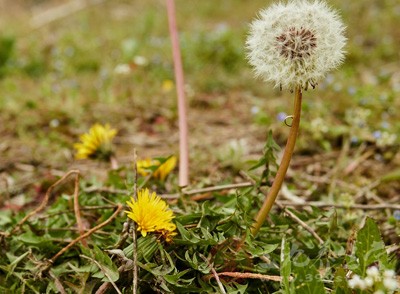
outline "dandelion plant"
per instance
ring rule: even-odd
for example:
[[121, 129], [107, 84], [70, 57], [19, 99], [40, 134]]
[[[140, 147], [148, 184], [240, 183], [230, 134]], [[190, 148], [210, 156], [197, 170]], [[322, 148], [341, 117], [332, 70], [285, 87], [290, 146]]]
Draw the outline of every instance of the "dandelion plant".
[[109, 124], [102, 125], [97, 123], [90, 128], [89, 132], [81, 135], [80, 138], [81, 142], [73, 144], [76, 151], [75, 155], [76, 159], [84, 159], [93, 158], [100, 159], [109, 160], [113, 153], [112, 148], [112, 141], [116, 134], [117, 134], [117, 130], [112, 128]]
[[172, 237], [176, 235], [175, 228], [176, 230], [176, 225], [171, 221], [174, 217], [172, 210], [170, 210], [166, 202], [159, 197], [155, 192], [150, 193], [148, 189], [143, 189], [138, 191], [138, 196], [136, 201], [133, 197], [127, 203], [130, 210], [126, 211], [128, 217], [134, 221], [137, 225], [137, 230], [141, 232], [141, 235], [145, 237], [149, 233], [155, 232], [160, 234], [164, 237], [166, 241], [171, 241]]
[[248, 59], [258, 77], [262, 77], [265, 81], [272, 82], [278, 87], [295, 93], [293, 114], [291, 128], [283, 156], [274, 181], [255, 220], [252, 230], [253, 235], [256, 235], [268, 215], [281, 187], [292, 156], [298, 133], [300, 121], [302, 97], [303, 90], [307, 90], [310, 86], [315, 89], [318, 81], [325, 77], [327, 72], [339, 66], [344, 60], [344, 48], [346, 41], [344, 34], [345, 28], [336, 12], [330, 8], [323, 1], [310, 1], [294, 0], [287, 3], [277, 3], [260, 12], [259, 18], [251, 24], [250, 32], [246, 43], [248, 51]]

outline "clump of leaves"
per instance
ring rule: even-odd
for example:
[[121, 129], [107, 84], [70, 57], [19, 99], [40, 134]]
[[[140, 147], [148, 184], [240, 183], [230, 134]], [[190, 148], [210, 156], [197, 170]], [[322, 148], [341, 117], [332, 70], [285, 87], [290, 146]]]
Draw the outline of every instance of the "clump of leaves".
[[[316, 293], [328, 293], [327, 289], [336, 293], [351, 293], [347, 281], [349, 275], [356, 273], [362, 277], [371, 263], [383, 269], [395, 269], [395, 260], [387, 254], [378, 227], [372, 219], [367, 219], [363, 228], [358, 232], [354, 245], [346, 250], [347, 224], [332, 211], [322, 211], [316, 208], [301, 212], [293, 211], [298, 217], [309, 224], [325, 240], [322, 244], [295, 222], [279, 212], [270, 215], [273, 225], [264, 226], [255, 239], [249, 232], [253, 217], [261, 201], [257, 190], [252, 187], [229, 193], [213, 192], [211, 201], [198, 202], [184, 197], [171, 207], [176, 213], [175, 222], [178, 234], [170, 244], [156, 234], [149, 234], [145, 237], [137, 236], [137, 259], [139, 290], [143, 293], [215, 293], [221, 291], [222, 286], [227, 293]], [[88, 293], [97, 291], [101, 286], [109, 290], [113, 288], [128, 292], [132, 291], [133, 248], [126, 216], [122, 213], [106, 226], [87, 237], [88, 247], [78, 243], [67, 250], [44, 272], [40, 272], [40, 266], [80, 235], [75, 228], [77, 222], [74, 214], [73, 196], [69, 190], [59, 188], [55, 194], [56, 198], [43, 213], [32, 218], [13, 234], [8, 234], [26, 214], [21, 212], [1, 212], [2, 250], [0, 254], [0, 282], [2, 291], [29, 291], [33, 293], [71, 291]], [[129, 197], [129, 193], [93, 189], [95, 183], [81, 181], [80, 206], [82, 217], [91, 227], [108, 219], [113, 213], [113, 203], [125, 202]], [[114, 171], [110, 174], [111, 182], [117, 183], [122, 187], [125, 180]], [[219, 277], [220, 285], [215, 279], [217, 273]], [[123, 175], [123, 167], [118, 171]]]
[[7, 64], [11, 58], [14, 51], [15, 42], [15, 38], [10, 36], [1, 36], [0, 39], [0, 77], [2, 77], [7, 71]]

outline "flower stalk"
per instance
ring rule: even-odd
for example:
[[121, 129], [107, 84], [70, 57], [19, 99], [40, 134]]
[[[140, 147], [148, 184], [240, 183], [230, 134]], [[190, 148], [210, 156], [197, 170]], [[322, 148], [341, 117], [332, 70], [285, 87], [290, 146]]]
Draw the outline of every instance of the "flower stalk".
[[254, 237], [257, 234], [263, 224], [269, 213], [276, 199], [281, 187], [288, 169], [293, 153], [298, 133], [300, 122], [301, 111], [302, 97], [302, 90], [300, 86], [298, 86], [295, 91], [294, 108], [293, 119], [290, 131], [284, 152], [283, 156], [274, 181], [268, 193], [265, 198], [264, 202], [256, 217], [253, 225], [251, 231]]
[[179, 146], [180, 153], [179, 158], [179, 186], [182, 188], [188, 186], [189, 179], [189, 166], [188, 143], [188, 137], [185, 94], [184, 87], [184, 77], [181, 57], [179, 43], [176, 21], [175, 7], [174, 0], [166, 0], [170, 34], [171, 38], [174, 64], [174, 66], [178, 102]]

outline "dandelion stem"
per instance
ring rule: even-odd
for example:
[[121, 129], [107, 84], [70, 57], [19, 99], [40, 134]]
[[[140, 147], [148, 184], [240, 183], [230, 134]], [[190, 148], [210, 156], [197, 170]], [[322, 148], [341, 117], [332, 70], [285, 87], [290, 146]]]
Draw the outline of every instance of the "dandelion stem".
[[175, 7], [174, 0], [166, 0], [167, 6], [169, 26], [170, 34], [171, 38], [175, 73], [176, 85], [178, 99], [179, 127], [179, 148], [180, 152], [179, 161], [179, 186], [184, 187], [188, 186], [189, 168], [188, 143], [188, 136], [186, 112], [186, 106], [184, 86], [184, 77], [181, 57], [179, 43], [176, 21]]
[[292, 124], [287, 142], [283, 156], [274, 181], [265, 199], [263, 204], [256, 217], [251, 231], [254, 236], [257, 234], [263, 224], [271, 209], [276, 199], [281, 187], [283, 182], [291, 160], [296, 141], [299, 128], [301, 111], [302, 93], [301, 87], [297, 87], [296, 89], [294, 105], [294, 111]]

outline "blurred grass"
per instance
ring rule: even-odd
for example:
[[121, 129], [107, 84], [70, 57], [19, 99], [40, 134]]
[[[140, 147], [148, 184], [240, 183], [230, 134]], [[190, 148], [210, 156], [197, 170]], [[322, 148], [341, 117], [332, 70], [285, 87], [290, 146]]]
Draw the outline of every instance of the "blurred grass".
[[[3, 74], [0, 83], [0, 132], [6, 145], [2, 148], [6, 161], [36, 162], [63, 168], [72, 162], [72, 143], [95, 122], [108, 122], [120, 129], [118, 155], [123, 158], [131, 153], [134, 145], [139, 145], [139, 153], [177, 152], [175, 90], [163, 90], [163, 82], [174, 78], [164, 1], [122, 1], [117, 0], [90, 7], [33, 31], [29, 24], [33, 15], [37, 15], [46, 8], [64, 1], [4, 1], [12, 6], [1, 14], [1, 30], [0, 69]], [[189, 116], [192, 133], [192, 145], [200, 144], [191, 151], [192, 157], [201, 164], [193, 164], [194, 174], [212, 164], [218, 160], [214, 147], [226, 144], [225, 139], [238, 139], [244, 134], [251, 144], [250, 154], [260, 154], [267, 129], [272, 127], [280, 144], [285, 140], [287, 129], [275, 118], [279, 112], [291, 113], [291, 95], [253, 78], [252, 72], [246, 62], [244, 44], [249, 23], [260, 9], [272, 1], [257, 1], [223, 0], [216, 5], [214, 1], [201, 1], [194, 3], [178, 0], [176, 4], [190, 109]], [[339, 11], [348, 28], [348, 55], [344, 65], [321, 82], [318, 88], [305, 94], [303, 124], [298, 149], [305, 154], [340, 149], [343, 141], [350, 140], [356, 147], [363, 143], [376, 144], [375, 131], [385, 131], [398, 137], [388, 147], [398, 145], [400, 132], [399, 113], [400, 71], [398, 65], [400, 48], [398, 20], [400, 16], [400, 4], [396, 0], [347, 2], [338, 0], [329, 2]], [[163, 146], [149, 146], [135, 139], [138, 133], [163, 138]], [[126, 75], [118, 75], [114, 70], [119, 64], [128, 64], [132, 70]], [[368, 109], [371, 113], [360, 124], [356, 114]], [[135, 61], [138, 56], [145, 58], [145, 66]], [[254, 106], [258, 114], [251, 113]], [[392, 151], [390, 159], [396, 158]], [[397, 158], [393, 165], [400, 164]]]

